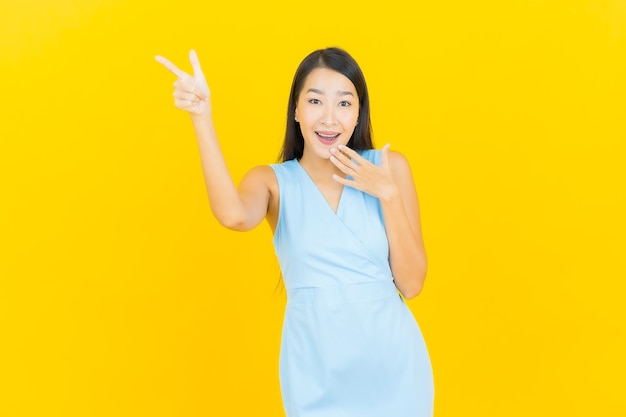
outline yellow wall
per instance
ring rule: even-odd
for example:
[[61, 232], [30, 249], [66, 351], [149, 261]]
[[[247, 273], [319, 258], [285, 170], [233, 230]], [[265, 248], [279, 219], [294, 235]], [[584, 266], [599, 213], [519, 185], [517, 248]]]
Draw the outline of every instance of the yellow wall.
[[361, 63], [371, 90], [377, 145], [389, 142], [411, 159], [422, 204], [424, 232], [431, 264], [425, 292], [410, 303], [429, 344], [436, 378], [436, 416], [625, 416], [625, 223], [626, 3], [621, 0], [564, 0], [388, 1], [367, 7], [362, 1], [291, 2], [278, 7], [251, 0], [246, 7], [235, 1], [134, 2], [118, 0], [2, 0], [0, 7], [0, 193], [0, 416], [281, 416], [277, 363], [284, 293], [273, 293], [279, 276], [267, 225], [245, 235], [221, 229], [208, 212], [196, 147], [187, 116], [172, 107], [172, 76], [152, 59], [161, 53], [188, 70], [187, 50], [196, 48], [212, 88], [216, 125], [235, 179], [253, 165], [273, 162], [281, 144], [288, 89], [297, 63], [312, 49], [333, 45], [344, 47]]

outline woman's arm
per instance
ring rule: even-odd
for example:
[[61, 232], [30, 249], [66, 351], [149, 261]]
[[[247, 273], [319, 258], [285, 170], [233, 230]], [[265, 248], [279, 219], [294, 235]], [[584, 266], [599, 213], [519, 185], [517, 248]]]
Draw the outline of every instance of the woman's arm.
[[409, 163], [403, 155], [397, 152], [390, 151], [388, 145], [383, 148], [381, 166], [376, 166], [363, 158], [354, 151], [342, 145], [338, 150], [332, 151], [331, 161], [343, 172], [351, 176], [354, 180], [347, 180], [338, 176], [334, 177], [336, 181], [361, 190], [378, 198], [381, 203], [390, 252], [390, 264], [396, 285], [404, 297], [410, 299], [421, 293], [426, 274], [427, 262], [422, 236], [418, 200]]
[[157, 60], [178, 77], [174, 85], [174, 96], [176, 108], [189, 112], [198, 142], [205, 183], [211, 209], [218, 222], [228, 228], [241, 231], [252, 229], [260, 223], [267, 214], [271, 195], [272, 183], [275, 178], [269, 167], [256, 167], [246, 175], [237, 189], [229, 172], [221, 150], [213, 124], [209, 89], [195, 52], [191, 50], [190, 59], [193, 70], [193, 77], [179, 69], [164, 57], [156, 56]]
[[242, 179], [238, 188], [235, 186], [222, 154], [213, 125], [212, 120], [200, 119], [192, 116], [193, 124], [198, 142], [206, 188], [212, 212], [221, 225], [230, 229], [240, 231], [247, 231], [257, 226], [267, 216], [271, 194], [271, 182], [275, 177], [270, 167], [266, 166], [259, 166], [252, 169]]
[[397, 152], [389, 152], [389, 165], [391, 169], [392, 176], [397, 188], [397, 192], [392, 192], [387, 196], [380, 199], [390, 248], [390, 264], [396, 285], [405, 298], [413, 298], [421, 292], [425, 280], [427, 269], [427, 260], [422, 235], [418, 199], [409, 163], [403, 155]]

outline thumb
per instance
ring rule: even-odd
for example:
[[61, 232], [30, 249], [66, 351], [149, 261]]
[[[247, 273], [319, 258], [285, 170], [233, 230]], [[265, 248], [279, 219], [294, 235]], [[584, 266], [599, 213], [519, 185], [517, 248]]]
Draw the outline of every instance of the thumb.
[[389, 152], [390, 144], [388, 143], [384, 145], [382, 149], [382, 158], [381, 165], [384, 167], [388, 167], [389, 165]]

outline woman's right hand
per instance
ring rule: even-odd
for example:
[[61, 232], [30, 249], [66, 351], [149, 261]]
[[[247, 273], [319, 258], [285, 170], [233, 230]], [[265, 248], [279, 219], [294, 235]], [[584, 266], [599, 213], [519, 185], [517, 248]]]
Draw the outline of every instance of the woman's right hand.
[[186, 73], [177, 67], [167, 59], [158, 55], [154, 58], [175, 75], [177, 79], [174, 84], [175, 89], [173, 94], [175, 106], [180, 109], [187, 111], [193, 116], [211, 116], [210, 91], [195, 51], [191, 50], [189, 54], [189, 58], [193, 69], [193, 76]]

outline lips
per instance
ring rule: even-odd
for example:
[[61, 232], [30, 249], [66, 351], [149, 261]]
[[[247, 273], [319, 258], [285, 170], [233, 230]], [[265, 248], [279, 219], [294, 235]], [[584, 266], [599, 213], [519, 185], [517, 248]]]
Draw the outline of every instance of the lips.
[[341, 134], [337, 132], [327, 131], [316, 131], [317, 138], [324, 144], [329, 145], [334, 143], [340, 135]]

